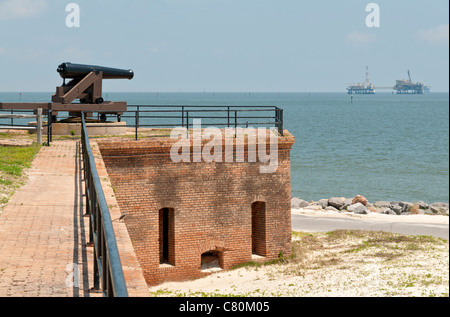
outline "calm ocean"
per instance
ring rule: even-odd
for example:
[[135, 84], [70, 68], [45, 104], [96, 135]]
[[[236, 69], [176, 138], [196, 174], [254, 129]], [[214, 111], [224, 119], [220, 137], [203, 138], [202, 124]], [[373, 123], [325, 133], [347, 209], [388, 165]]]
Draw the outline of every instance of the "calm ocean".
[[[422, 200], [428, 203], [439, 201], [449, 202], [449, 93], [429, 93], [422, 95], [399, 95], [387, 93], [379, 93], [375, 95], [353, 95], [353, 103], [350, 96], [345, 93], [205, 93], [115, 93], [103, 94], [106, 100], [127, 101], [129, 105], [233, 105], [237, 106], [260, 105], [277, 106], [284, 109], [284, 126], [297, 138], [291, 154], [292, 195], [309, 201], [336, 196], [352, 197], [358, 194], [363, 195], [370, 201], [386, 200], [390, 201], [399, 200], [413, 202]], [[0, 102], [49, 102], [51, 93], [23, 93], [21, 97], [16, 93], [0, 93]]]

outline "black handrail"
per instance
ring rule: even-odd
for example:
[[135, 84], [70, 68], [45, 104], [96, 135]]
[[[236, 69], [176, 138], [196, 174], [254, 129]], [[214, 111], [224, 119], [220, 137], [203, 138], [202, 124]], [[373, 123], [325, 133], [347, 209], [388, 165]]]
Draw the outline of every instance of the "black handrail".
[[[202, 122], [202, 125], [223, 126], [236, 128], [240, 126], [248, 127], [250, 125], [274, 126], [280, 135], [284, 136], [283, 125], [283, 109], [273, 106], [198, 106], [176, 105], [128, 105], [128, 110], [124, 112], [120, 115], [120, 119], [125, 118], [131, 119], [127, 123], [127, 127], [135, 128], [136, 140], [137, 136], [138, 128], [165, 127], [185, 127], [189, 129], [193, 125], [192, 120], [197, 119], [202, 119], [215, 120], [215, 122]], [[96, 127], [103, 127], [102, 123], [93, 123], [89, 126]], [[97, 111], [99, 117], [104, 114], [108, 114], [108, 111]], [[108, 124], [109, 127], [122, 127], [119, 125], [114, 125]], [[154, 122], [150, 123], [149, 119], [154, 119]]]
[[94, 157], [91, 149], [85, 121], [85, 115], [83, 111], [82, 116], [82, 121], [81, 138], [84, 168], [85, 189], [86, 203], [86, 214], [89, 215], [90, 238], [90, 242], [94, 247], [94, 290], [97, 291], [101, 289], [105, 297], [128, 297], [128, 294], [117, 245], [111, 218], [95, 163]]

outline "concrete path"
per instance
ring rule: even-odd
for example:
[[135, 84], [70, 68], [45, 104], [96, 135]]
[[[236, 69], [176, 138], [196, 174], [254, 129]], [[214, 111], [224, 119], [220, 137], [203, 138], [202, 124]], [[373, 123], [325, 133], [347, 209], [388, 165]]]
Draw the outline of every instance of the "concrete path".
[[[397, 216], [387, 215], [378, 219], [374, 219], [369, 217], [365, 218], [353, 218], [346, 216], [326, 216], [298, 214], [292, 213], [292, 228], [297, 231], [314, 232], [325, 232], [342, 229], [347, 230], [358, 230], [381, 231], [410, 235], [425, 235], [437, 237], [448, 240], [449, 238], [449, 230], [448, 217], [443, 216], [425, 216], [430, 218], [426, 219], [421, 218], [422, 221], [410, 221], [407, 216]], [[435, 221], [437, 217], [442, 217], [442, 223]]]
[[[89, 218], [84, 216], [83, 190], [79, 144], [77, 140], [55, 141], [50, 147], [42, 147], [28, 172], [28, 182], [18, 190], [0, 215], [0, 297], [97, 297], [102, 295], [87, 291], [93, 287], [92, 271], [93, 249], [85, 246], [89, 238]], [[127, 232], [123, 230], [124, 223], [115, 226], [122, 227], [118, 241], [125, 256], [125, 265], [124, 272], [126, 279], [131, 280], [131, 296], [146, 296], [146, 286], [140, 273], [140, 268], [133, 255], [130, 241], [127, 241]]]

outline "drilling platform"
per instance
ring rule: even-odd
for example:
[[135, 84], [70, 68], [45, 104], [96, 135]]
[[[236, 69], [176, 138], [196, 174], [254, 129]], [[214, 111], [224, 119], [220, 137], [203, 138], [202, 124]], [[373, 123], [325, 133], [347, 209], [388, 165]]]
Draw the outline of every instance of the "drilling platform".
[[348, 94], [375, 94], [375, 89], [374, 84], [370, 83], [369, 76], [369, 68], [370, 67], [366, 66], [366, 79], [364, 83], [350, 84], [347, 88]]
[[387, 89], [392, 90], [392, 94], [395, 90], [397, 94], [422, 94], [430, 91], [430, 87], [423, 84], [419, 82], [412, 82], [410, 72], [408, 69], [408, 79], [396, 80], [396, 85], [384, 87], [380, 86], [375, 87], [375, 84], [370, 83], [369, 76], [369, 68], [370, 67], [366, 66], [366, 79], [364, 83], [350, 84], [347, 88], [348, 94], [375, 94], [377, 89]]
[[406, 80], [396, 80], [396, 84], [393, 88], [396, 92], [398, 94], [423, 94], [424, 92], [425, 91], [429, 91], [429, 87], [427, 87], [423, 84], [418, 82], [414, 83], [411, 79], [410, 71], [408, 69], [408, 79]]

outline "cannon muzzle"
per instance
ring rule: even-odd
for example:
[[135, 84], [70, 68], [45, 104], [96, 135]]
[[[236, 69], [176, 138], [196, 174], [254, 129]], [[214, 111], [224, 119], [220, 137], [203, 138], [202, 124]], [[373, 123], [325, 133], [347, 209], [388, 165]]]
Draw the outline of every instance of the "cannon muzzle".
[[91, 72], [103, 72], [103, 79], [131, 79], [135, 76], [133, 70], [129, 69], [129, 70], [113, 68], [91, 65], [74, 64], [67, 62], [58, 66], [57, 71], [63, 79], [70, 78], [76, 79], [77, 78], [83, 78]]

